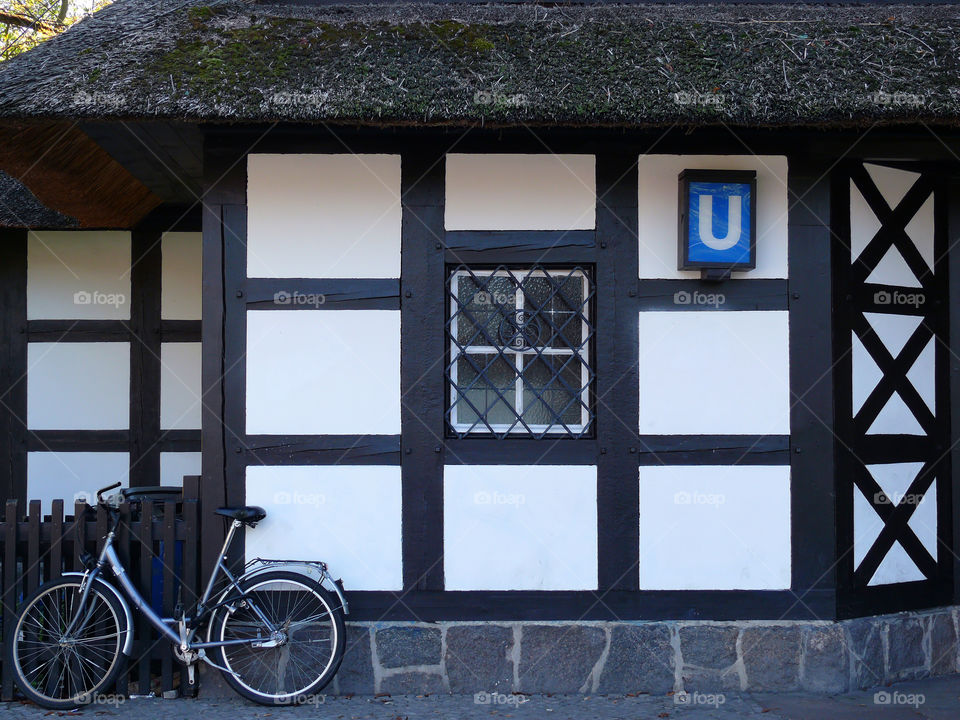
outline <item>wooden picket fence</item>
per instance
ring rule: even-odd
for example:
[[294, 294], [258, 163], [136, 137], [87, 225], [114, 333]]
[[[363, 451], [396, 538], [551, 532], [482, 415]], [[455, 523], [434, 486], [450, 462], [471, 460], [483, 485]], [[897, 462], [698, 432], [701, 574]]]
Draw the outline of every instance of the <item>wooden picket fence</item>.
[[[147, 501], [121, 505], [121, 521], [116, 537], [115, 546], [131, 577], [143, 595], [163, 617], [171, 617], [178, 602], [189, 612], [198, 598], [200, 555], [200, 485], [198, 477], [186, 477], [181, 499]], [[0, 527], [0, 626], [4, 640], [12, 630], [16, 609], [40, 584], [59, 577], [62, 572], [83, 570], [79, 557], [83, 551], [97, 554], [108, 527], [107, 512], [89, 507], [85, 502], [76, 502], [72, 515], [64, 515], [64, 500], [54, 500], [50, 516], [41, 516], [40, 501], [29, 501], [26, 513], [18, 500], [8, 500]], [[134, 611], [135, 639], [132, 655], [117, 682], [116, 691], [122, 695], [178, 693], [188, 687], [185, 670], [173, 657], [170, 642], [162, 639], [142, 616]], [[4, 700], [13, 700], [15, 691], [12, 669], [4, 661], [0, 670], [0, 697]]]

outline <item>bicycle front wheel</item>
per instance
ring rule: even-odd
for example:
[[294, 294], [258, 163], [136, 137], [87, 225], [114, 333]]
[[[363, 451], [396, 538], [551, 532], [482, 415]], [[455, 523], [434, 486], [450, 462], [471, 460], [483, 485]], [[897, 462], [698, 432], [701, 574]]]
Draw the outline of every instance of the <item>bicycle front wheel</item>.
[[[336, 596], [310, 577], [287, 571], [271, 571], [240, 581], [243, 597], [219, 610], [211, 623], [211, 640], [232, 643], [219, 648], [220, 662], [229, 672], [223, 673], [228, 684], [243, 697], [261, 704], [296, 704], [317, 693], [332, 679], [342, 660], [345, 642], [345, 628], [342, 608]], [[271, 631], [260, 615], [265, 617], [281, 634], [271, 639]]]
[[16, 619], [12, 635], [6, 642], [6, 659], [14, 669], [14, 678], [19, 689], [31, 700], [44, 707], [52, 709], [66, 709], [89, 703], [99, 694], [109, 690], [121, 668], [121, 654], [126, 631], [126, 618], [121, 605], [109, 587], [101, 580], [95, 580], [85, 602], [81, 605], [81, 581], [79, 577], [62, 579], [42, 586], [26, 599]]

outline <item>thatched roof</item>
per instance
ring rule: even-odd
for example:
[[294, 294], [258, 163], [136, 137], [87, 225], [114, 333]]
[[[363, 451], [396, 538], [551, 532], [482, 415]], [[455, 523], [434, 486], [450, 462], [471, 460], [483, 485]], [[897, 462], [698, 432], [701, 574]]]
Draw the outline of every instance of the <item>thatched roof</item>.
[[0, 228], [34, 228], [55, 229], [76, 227], [78, 224], [76, 220], [50, 209], [44, 205], [18, 180], [0, 170]]
[[955, 125], [960, 119], [960, 10], [957, 6], [705, 5], [597, 5], [575, 6], [420, 4], [335, 6], [268, 5], [246, 0], [121, 0], [49, 42], [0, 66], [0, 118], [164, 118], [203, 122], [260, 122], [281, 121], [426, 125], [521, 124], [633, 126], [733, 124], [751, 126], [807, 125], [846, 126], [924, 122]]

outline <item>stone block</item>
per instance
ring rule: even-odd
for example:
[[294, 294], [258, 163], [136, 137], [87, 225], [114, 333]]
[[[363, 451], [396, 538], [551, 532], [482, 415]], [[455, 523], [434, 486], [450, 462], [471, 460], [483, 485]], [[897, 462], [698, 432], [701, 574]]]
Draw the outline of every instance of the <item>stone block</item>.
[[519, 690], [525, 692], [550, 693], [577, 693], [586, 682], [603, 651], [606, 641], [604, 630], [597, 627], [571, 624], [567, 625], [527, 625], [523, 627], [519, 671]]
[[513, 661], [511, 657], [513, 645], [513, 628], [491, 625], [450, 626], [446, 632], [445, 666], [451, 693], [474, 693], [481, 692], [509, 694], [513, 687]]
[[620, 694], [644, 692], [654, 694], [662, 694], [674, 690], [675, 652], [671, 642], [669, 626], [661, 623], [616, 625], [612, 628], [610, 650], [600, 677], [598, 693]]
[[742, 633], [741, 642], [741, 649], [747, 680], [747, 689], [751, 691], [792, 691], [798, 689], [801, 646], [801, 635], [799, 626], [758, 626], [745, 628]]
[[827, 626], [813, 626], [805, 628], [802, 633], [802, 649], [803, 659], [802, 666], [801, 687], [808, 692], [831, 694], [846, 692], [849, 688], [850, 678], [846, 638], [842, 626], [834, 624]]
[[375, 685], [370, 642], [370, 628], [362, 626], [348, 624], [347, 629], [344, 659], [338, 672], [335, 677], [337, 682], [336, 687], [340, 694], [373, 694], [375, 690]]
[[380, 665], [384, 668], [395, 668], [412, 666], [437, 665], [441, 662], [441, 631], [438, 627], [411, 626], [397, 626], [377, 629], [375, 639]]
[[446, 692], [441, 674], [418, 672], [402, 672], [381, 677], [380, 692], [392, 695], [432, 695]]
[[843, 623], [848, 637], [848, 650], [850, 654], [853, 672], [851, 681], [855, 688], [864, 689], [878, 686], [884, 683], [885, 673], [884, 651], [882, 641], [882, 627], [880, 623], [870, 618], [862, 618]]

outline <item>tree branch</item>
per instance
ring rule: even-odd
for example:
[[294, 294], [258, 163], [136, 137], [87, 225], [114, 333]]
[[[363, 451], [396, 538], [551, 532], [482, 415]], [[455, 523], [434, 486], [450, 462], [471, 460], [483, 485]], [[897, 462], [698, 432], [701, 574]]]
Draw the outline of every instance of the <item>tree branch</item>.
[[53, 30], [53, 26], [36, 19], [0, 10], [0, 24], [5, 24], [13, 26], [26, 28], [32, 30], [49, 32]]

